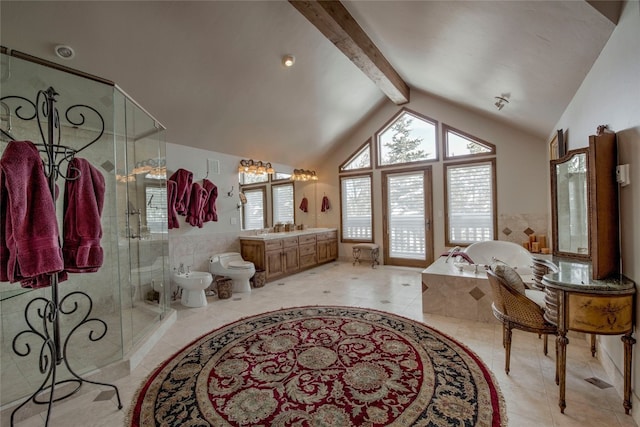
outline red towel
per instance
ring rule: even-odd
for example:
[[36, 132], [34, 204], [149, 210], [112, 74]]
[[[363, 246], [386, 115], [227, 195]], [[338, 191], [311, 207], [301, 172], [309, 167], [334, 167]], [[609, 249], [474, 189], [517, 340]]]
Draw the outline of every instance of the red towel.
[[201, 228], [203, 227], [202, 214], [203, 209], [208, 195], [205, 189], [198, 183], [193, 183], [191, 187], [191, 197], [189, 203], [187, 216], [186, 217], [186, 221], [193, 226]]
[[303, 197], [303, 198], [299, 207], [299, 209], [306, 213], [307, 211], [308, 213], [308, 201], [306, 197]]
[[327, 196], [324, 196], [322, 200], [321, 208], [321, 212], [325, 212], [329, 210], [330, 208], [329, 200]]
[[169, 180], [167, 182], [167, 190], [168, 220], [168, 229], [179, 228], [179, 223], [175, 206], [176, 205], [177, 187], [177, 182]]
[[105, 190], [105, 181], [103, 175], [85, 159], [75, 158], [68, 163], [67, 178], [65, 185], [65, 192], [63, 226], [63, 253], [66, 272], [78, 273], [97, 272], [102, 265], [104, 256], [100, 241], [102, 236], [101, 215], [103, 210]]
[[217, 186], [210, 181], [204, 178], [203, 182], [203, 186], [208, 195], [203, 211], [204, 215], [203, 222], [216, 221], [217, 223], [218, 218], [216, 206], [216, 202], [218, 195], [218, 191]]
[[[12, 141], [7, 146], [0, 160], [0, 281], [21, 282], [23, 287], [43, 287], [50, 286], [50, 274], [60, 272], [64, 268], [62, 252], [59, 243], [59, 233], [54, 204], [40, 156], [36, 147], [30, 141]], [[59, 274], [59, 281], [63, 280], [67, 275]]]
[[191, 189], [193, 178], [192, 172], [184, 169], [179, 169], [168, 179], [177, 183], [176, 202], [175, 206], [176, 210], [179, 215], [187, 215], [189, 202], [191, 195]]

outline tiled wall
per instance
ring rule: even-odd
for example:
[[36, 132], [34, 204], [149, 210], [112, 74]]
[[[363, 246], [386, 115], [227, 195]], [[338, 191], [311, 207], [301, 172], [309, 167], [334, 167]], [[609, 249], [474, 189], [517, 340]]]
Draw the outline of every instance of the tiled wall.
[[548, 229], [549, 223], [549, 217], [545, 214], [510, 214], [508, 215], [499, 215], [498, 220], [498, 240], [508, 241], [522, 245], [522, 243], [529, 240], [529, 235], [545, 236], [547, 247], [551, 248], [551, 234]]

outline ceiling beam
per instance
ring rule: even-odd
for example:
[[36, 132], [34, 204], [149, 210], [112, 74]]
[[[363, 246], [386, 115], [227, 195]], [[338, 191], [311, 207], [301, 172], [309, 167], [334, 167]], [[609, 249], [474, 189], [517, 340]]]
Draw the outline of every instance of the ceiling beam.
[[410, 91], [409, 87], [391, 65], [355, 20], [340, 1], [310, 1], [288, 0], [292, 5], [304, 16], [326, 37], [333, 43], [359, 68], [370, 78], [389, 99], [398, 105], [408, 103], [410, 98]]
[[614, 24], [617, 25], [622, 11], [623, 1], [615, 0], [616, 1], [608, 0], [609, 1], [601, 0], [586, 0], [589, 4]]

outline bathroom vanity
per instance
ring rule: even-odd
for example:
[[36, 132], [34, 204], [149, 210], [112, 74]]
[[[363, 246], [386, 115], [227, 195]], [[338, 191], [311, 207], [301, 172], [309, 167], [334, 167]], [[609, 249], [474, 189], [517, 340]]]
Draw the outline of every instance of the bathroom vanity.
[[256, 268], [266, 272], [266, 280], [270, 281], [337, 259], [338, 255], [338, 249], [337, 230], [332, 228], [314, 228], [300, 231], [261, 234], [254, 236], [240, 236], [241, 252], [242, 258], [253, 263]]
[[[636, 292], [635, 283], [622, 274], [613, 274], [604, 279], [593, 279], [593, 266], [591, 262], [579, 261], [565, 258], [553, 257], [550, 261], [557, 266], [556, 271], [543, 275], [542, 282], [545, 292], [545, 319], [558, 326], [558, 352], [559, 404], [562, 413], [565, 409], [566, 349], [569, 342], [567, 336], [568, 330], [598, 335], [620, 335], [624, 346], [624, 394], [623, 405], [628, 415], [631, 408], [631, 371], [632, 349], [635, 340], [632, 336], [634, 325], [634, 297]], [[592, 339], [592, 353], [595, 353], [595, 344]]]

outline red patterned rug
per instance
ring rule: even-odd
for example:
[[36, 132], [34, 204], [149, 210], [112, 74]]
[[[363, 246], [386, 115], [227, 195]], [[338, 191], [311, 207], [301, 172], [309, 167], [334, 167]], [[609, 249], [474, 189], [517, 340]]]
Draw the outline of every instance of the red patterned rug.
[[134, 398], [127, 425], [136, 426], [327, 426], [345, 427], [352, 426], [507, 426], [504, 402], [490, 371], [475, 354], [463, 345], [424, 324], [388, 313], [367, 309], [340, 307], [303, 307], [284, 309], [243, 319], [218, 329], [196, 340], [165, 362], [150, 375]]

